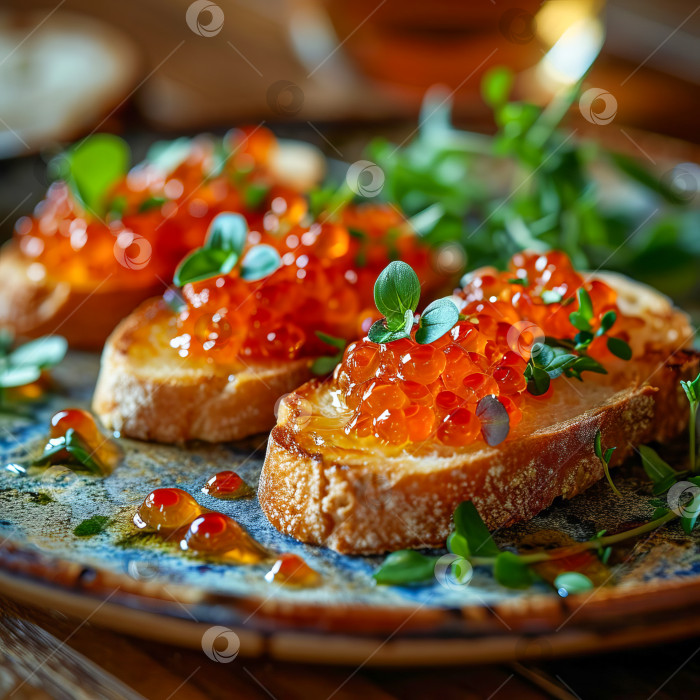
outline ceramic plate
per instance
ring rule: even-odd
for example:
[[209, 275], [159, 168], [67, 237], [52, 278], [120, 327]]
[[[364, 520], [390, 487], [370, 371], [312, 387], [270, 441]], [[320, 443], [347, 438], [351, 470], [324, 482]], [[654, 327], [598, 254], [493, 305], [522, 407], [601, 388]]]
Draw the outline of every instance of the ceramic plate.
[[[233, 469], [255, 487], [264, 455], [265, 435], [242, 444], [180, 448], [122, 440], [125, 460], [109, 477], [99, 478], [60, 467], [32, 469], [20, 475], [7, 468], [0, 472], [0, 590], [23, 601], [59, 609], [127, 633], [192, 646], [201, 646], [203, 634], [213, 626], [235, 631], [243, 654], [268, 654], [280, 658], [331, 662], [398, 664], [479, 662], [596, 650], [682, 636], [696, 632], [700, 624], [700, 553], [696, 535], [687, 537], [677, 523], [615, 550], [610, 568], [602, 571], [601, 585], [591, 592], [562, 598], [545, 582], [524, 591], [507, 590], [498, 585], [487, 570], [477, 569], [469, 585], [434, 584], [420, 587], [377, 586], [371, 576], [383, 558], [345, 556], [326, 549], [303, 545], [276, 531], [265, 519], [255, 498], [221, 501], [200, 492], [207, 479], [220, 470]], [[295, 552], [323, 576], [319, 588], [295, 589], [268, 583], [264, 576], [270, 565], [231, 566], [188, 557], [174, 545], [139, 535], [131, 520], [137, 507], [152, 489], [172, 485], [190, 492], [203, 506], [224, 512], [242, 523], [259, 542], [274, 552]], [[624, 496], [618, 500], [603, 481], [570, 502], [558, 502], [531, 522], [495, 533], [499, 545], [520, 545], [542, 530], [584, 541], [603, 528], [612, 531], [649, 518], [651, 494], [639, 467], [631, 464], [616, 471], [615, 479]], [[61, 391], [32, 408], [32, 418], [3, 417], [0, 426], [3, 464], [27, 463], [45, 444], [49, 417], [54, 411], [70, 406], [88, 407], [98, 368], [97, 356], [72, 353], [55, 372]], [[75, 527], [96, 514], [110, 519], [106, 529], [95, 536], [76, 537]]]

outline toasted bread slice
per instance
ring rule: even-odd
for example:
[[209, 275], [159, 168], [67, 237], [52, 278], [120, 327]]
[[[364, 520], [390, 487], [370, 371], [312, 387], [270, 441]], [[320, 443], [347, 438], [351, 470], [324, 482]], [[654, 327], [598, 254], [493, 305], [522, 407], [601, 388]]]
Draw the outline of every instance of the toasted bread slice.
[[687, 423], [687, 406], [678, 380], [697, 375], [698, 354], [681, 349], [693, 336], [686, 317], [655, 291], [616, 275], [601, 275], [618, 293], [620, 310], [646, 318], [646, 328], [632, 339], [636, 352], [633, 362], [613, 361], [606, 376], [587, 374], [583, 384], [559, 378], [552, 399], [530, 403], [521, 423], [503, 444], [491, 448], [481, 441], [463, 448], [450, 448], [435, 442], [404, 447], [385, 447], [371, 438], [323, 437], [343, 409], [329, 382], [312, 381], [285, 398], [280, 408], [277, 426], [272, 430], [259, 487], [259, 501], [268, 519], [278, 530], [305, 542], [324, 545], [344, 553], [376, 553], [410, 547], [436, 546], [444, 543], [455, 507], [463, 500], [471, 499], [491, 529], [531, 518], [559, 497], [572, 498], [603, 477], [603, 467], [594, 452], [594, 434], [600, 429], [604, 446], [616, 446], [611, 465], [618, 465], [642, 442], [667, 439], [679, 433]]
[[[61, 270], [45, 270], [43, 266], [22, 254], [15, 241], [10, 241], [0, 252], [0, 327], [10, 328], [16, 335], [34, 337], [57, 333], [66, 337], [72, 347], [87, 350], [100, 350], [118, 322], [145, 300], [163, 292], [163, 284], [157, 274], [137, 266], [134, 278], [125, 280], [117, 287], [111, 279], [88, 279], [75, 284], [61, 278]], [[300, 192], [307, 191], [322, 179], [325, 171], [325, 161], [320, 151], [312, 145], [292, 140], [280, 140], [271, 152], [268, 166], [273, 180]], [[114, 264], [123, 273], [115, 257]]]
[[9, 242], [0, 253], [0, 327], [10, 328], [15, 335], [33, 337], [59, 333], [67, 338], [72, 347], [88, 350], [100, 349], [118, 321], [135, 308], [143, 299], [156, 294], [162, 289], [162, 284], [156, 281], [155, 285], [143, 287], [135, 286], [126, 288], [100, 287], [98, 282], [94, 287], [78, 287], [69, 283], [50, 279], [44, 276], [42, 266], [34, 264], [19, 252], [14, 242]]
[[268, 430], [274, 424], [276, 403], [280, 397], [289, 392], [311, 377], [311, 360], [303, 359], [286, 362], [264, 362], [227, 364], [180, 358], [167, 343], [174, 334], [175, 315], [162, 298], [146, 301], [119, 325], [106, 343], [102, 360], [102, 366], [93, 401], [93, 409], [106, 427], [139, 439], [173, 443], [196, 439], [211, 442], [238, 440], [249, 435]]

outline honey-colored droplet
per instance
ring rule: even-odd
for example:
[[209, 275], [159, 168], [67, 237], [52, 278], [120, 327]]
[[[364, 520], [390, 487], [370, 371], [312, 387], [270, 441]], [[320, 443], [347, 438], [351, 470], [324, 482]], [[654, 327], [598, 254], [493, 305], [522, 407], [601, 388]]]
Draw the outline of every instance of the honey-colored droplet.
[[294, 554], [288, 553], [283, 553], [277, 558], [269, 572], [265, 576], [266, 581], [282, 585], [304, 587], [313, 587], [318, 586], [321, 582], [321, 575], [316, 571], [307, 565], [305, 561], [300, 557]]

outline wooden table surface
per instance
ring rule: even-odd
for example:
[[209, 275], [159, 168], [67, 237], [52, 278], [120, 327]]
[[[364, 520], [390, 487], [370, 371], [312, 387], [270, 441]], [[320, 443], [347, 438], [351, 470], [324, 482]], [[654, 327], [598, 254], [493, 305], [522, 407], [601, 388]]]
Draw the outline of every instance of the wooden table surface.
[[284, 663], [272, 660], [237, 657], [231, 663], [215, 663], [198, 650], [185, 650], [117, 634], [78, 620], [70, 619], [58, 611], [40, 611], [0, 599], [0, 699], [24, 700], [101, 698], [198, 700], [203, 698], [286, 699], [312, 700], [319, 698], [386, 700], [393, 698], [451, 698], [539, 700], [543, 698], [582, 699], [694, 699], [700, 696], [700, 638], [628, 652], [518, 664], [492, 666], [412, 669], [345, 668]]

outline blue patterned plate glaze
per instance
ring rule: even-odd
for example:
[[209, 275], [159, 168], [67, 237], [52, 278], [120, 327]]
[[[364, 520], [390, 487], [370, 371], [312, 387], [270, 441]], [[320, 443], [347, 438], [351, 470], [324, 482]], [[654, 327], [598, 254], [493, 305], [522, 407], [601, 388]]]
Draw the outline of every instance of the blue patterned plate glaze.
[[[51, 592], [68, 592], [76, 598], [110, 599], [109, 604], [159, 615], [149, 626], [169, 618], [192, 624], [225, 624], [269, 635], [280, 629], [304, 634], [323, 626], [346, 639], [389, 634], [397, 639], [456, 640], [483, 636], [512, 637], [554, 631], [560, 626], [600, 630], [600, 625], [618, 627], [623, 619], [668, 620], [668, 612], [683, 606], [686, 615], [700, 613], [700, 552], [696, 535], [688, 537], [676, 523], [620, 550], [605, 585], [591, 593], [562, 599], [543, 581], [524, 591], [507, 590], [495, 582], [488, 570], [477, 569], [469, 585], [445, 586], [438, 582], [418, 587], [376, 586], [372, 576], [383, 557], [344, 556], [326, 549], [304, 545], [276, 531], [267, 521], [255, 498], [221, 501], [200, 492], [207, 479], [224, 468], [237, 471], [251, 486], [256, 486], [265, 448], [264, 435], [242, 444], [218, 446], [196, 445], [182, 448], [120, 440], [126, 454], [123, 463], [105, 479], [57, 468], [33, 468], [23, 475], [6, 468], [0, 472], [0, 534], [4, 589], [36, 602], [51, 604]], [[217, 564], [183, 555], [174, 544], [164, 544], [139, 537], [132, 521], [135, 510], [151, 489], [174, 485], [191, 493], [201, 505], [225, 513], [243, 524], [256, 539], [273, 552], [295, 552], [323, 576], [320, 588], [298, 589], [267, 583], [264, 577], [269, 565], [237, 566]], [[650, 518], [650, 491], [637, 464], [618, 469], [615, 478], [624, 496], [618, 500], [603, 482], [571, 501], [558, 503], [528, 523], [496, 533], [500, 545], [517, 545], [522, 538], [543, 529], [560, 531], [577, 540], [588, 539], [601, 529], [614, 530], [631, 522]], [[98, 357], [74, 353], [54, 372], [62, 392], [33, 407], [34, 418], [1, 417], [0, 438], [3, 464], [27, 463], [45, 444], [49, 416], [56, 410], [71, 406], [88, 407], [98, 367]], [[78, 537], [73, 532], [77, 525], [96, 514], [109, 518], [106, 530], [94, 536]], [[483, 654], [465, 651], [454, 660], [480, 659]], [[158, 637], [157, 630], [143, 631], [135, 622], [130, 631]], [[394, 663], [415, 660], [415, 654], [397, 654]], [[44, 586], [43, 593], [26, 593], [36, 582]], [[511, 643], [507, 651], [493, 658], [517, 656]], [[297, 642], [297, 654], [287, 651], [286, 658], [306, 656]], [[347, 660], [337, 647], [328, 659]], [[259, 647], [250, 642], [248, 653], [260, 653]], [[324, 658], [323, 643], [315, 654]], [[181, 641], [195, 644], [185, 633]]]

